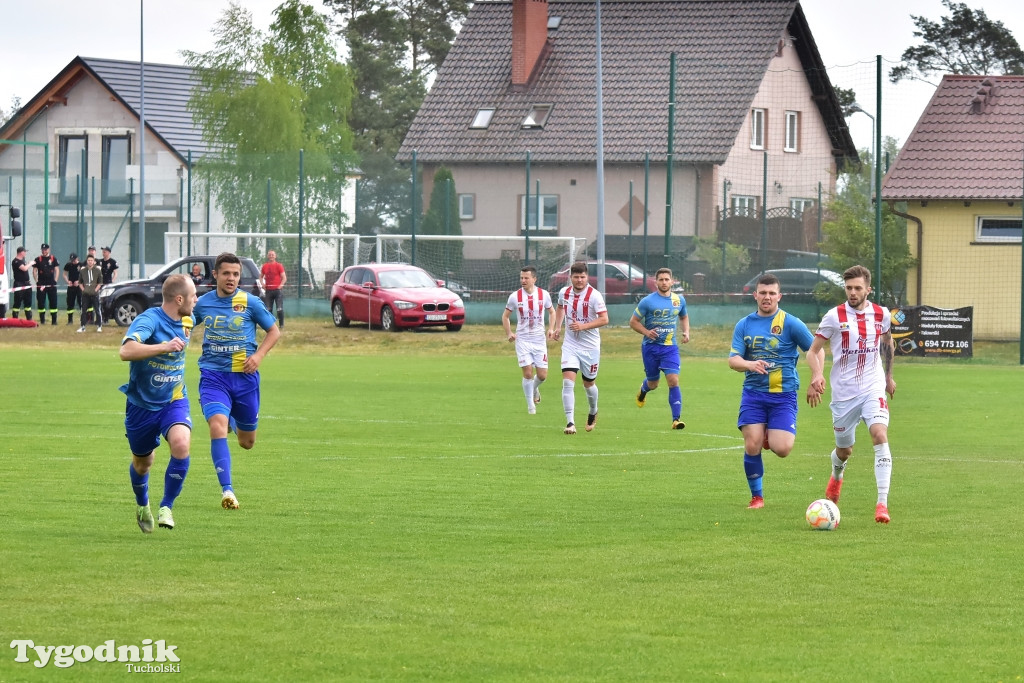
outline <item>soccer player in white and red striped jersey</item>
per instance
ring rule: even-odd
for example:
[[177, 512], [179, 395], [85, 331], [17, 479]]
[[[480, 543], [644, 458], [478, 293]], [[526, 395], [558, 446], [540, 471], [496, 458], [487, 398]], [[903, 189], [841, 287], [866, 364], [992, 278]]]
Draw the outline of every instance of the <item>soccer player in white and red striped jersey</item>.
[[565, 335], [562, 346], [561, 365], [563, 381], [562, 399], [567, 422], [564, 434], [576, 434], [574, 419], [575, 396], [574, 390], [577, 373], [581, 374], [589, 405], [589, 410], [586, 431], [592, 431], [596, 425], [598, 410], [598, 390], [596, 383], [600, 360], [600, 327], [608, 324], [609, 320], [605, 302], [601, 293], [589, 284], [587, 263], [577, 262], [570, 267], [571, 285], [562, 288], [559, 293], [551, 337], [557, 341], [563, 319], [565, 323]]
[[897, 387], [892, 375], [894, 353], [889, 310], [869, 301], [871, 274], [867, 268], [857, 265], [846, 270], [843, 275], [847, 301], [827, 312], [816, 331], [813, 343], [807, 355], [813, 376], [807, 392], [807, 401], [812, 407], [818, 405], [825, 388], [824, 367], [824, 342], [829, 341], [833, 360], [830, 378], [832, 389], [831, 407], [836, 447], [831, 453], [832, 471], [826, 490], [826, 498], [838, 503], [847, 461], [853, 450], [856, 429], [861, 420], [867, 425], [874, 449], [877, 496], [875, 522], [889, 523], [888, 499], [892, 460], [887, 437], [889, 412], [886, 394], [892, 398]]
[[[546, 340], [554, 331], [553, 307], [550, 295], [546, 290], [536, 287], [537, 272], [535, 266], [527, 265], [520, 270], [521, 288], [509, 296], [502, 318], [502, 322], [508, 342], [515, 342], [516, 356], [522, 371], [522, 388], [527, 404], [528, 414], [536, 414], [536, 404], [541, 401], [540, 386], [547, 378], [548, 358]], [[512, 332], [510, 318], [514, 311], [517, 317], [516, 331]], [[545, 313], [548, 313], [550, 328], [545, 330]]]

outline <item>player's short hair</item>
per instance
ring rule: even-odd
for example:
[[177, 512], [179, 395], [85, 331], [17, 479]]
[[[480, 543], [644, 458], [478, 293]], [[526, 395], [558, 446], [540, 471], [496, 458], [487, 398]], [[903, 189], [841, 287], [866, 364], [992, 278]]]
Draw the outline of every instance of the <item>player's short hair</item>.
[[238, 256], [230, 252], [223, 252], [216, 258], [214, 270], [219, 272], [221, 265], [225, 263], [238, 265], [240, 266], [241, 262]]
[[666, 273], [671, 277], [673, 276], [671, 269], [667, 267], [662, 267], [657, 270], [655, 274], [655, 278], [659, 277], [661, 274]]
[[777, 285], [781, 293], [781, 282], [775, 274], [771, 273], [764, 273], [756, 280], [756, 286], [765, 285]]
[[175, 274], [168, 277], [164, 282], [162, 288], [162, 296], [164, 302], [170, 301], [177, 296], [187, 297], [189, 293], [188, 284], [192, 281], [189, 277], [183, 274]]
[[857, 278], [863, 278], [866, 286], [870, 286], [871, 282], [871, 273], [867, 268], [861, 265], [854, 265], [844, 271], [843, 276], [844, 281]]
[[570, 270], [570, 274], [574, 274], [581, 273], [586, 274], [588, 271], [586, 262], [578, 261], [571, 265]]
[[522, 272], [527, 272], [531, 273], [533, 277], [537, 278], [537, 270], [535, 266], [529, 265], [525, 265], [519, 270]]

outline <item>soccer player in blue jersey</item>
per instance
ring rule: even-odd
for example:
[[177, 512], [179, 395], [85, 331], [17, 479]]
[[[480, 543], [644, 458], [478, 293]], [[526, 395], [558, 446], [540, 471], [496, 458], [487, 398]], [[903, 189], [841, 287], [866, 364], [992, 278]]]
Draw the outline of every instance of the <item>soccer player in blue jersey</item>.
[[799, 319], [779, 308], [782, 295], [778, 278], [768, 272], [758, 278], [754, 295], [758, 309], [736, 323], [728, 361], [731, 369], [745, 373], [738, 422], [738, 426], [744, 438], [744, 469], [752, 497], [748, 509], [764, 508], [762, 449], [770, 449], [780, 457], [786, 457], [793, 448], [796, 433], [798, 377], [796, 366], [800, 350], [808, 351], [814, 340], [806, 325]]
[[[212, 460], [222, 489], [222, 508], [238, 510], [239, 504], [233, 489], [231, 475], [231, 456], [227, 441], [228, 431], [236, 431], [239, 446], [250, 450], [255, 443], [260, 403], [260, 385], [259, 366], [266, 355], [277, 342], [281, 334], [276, 320], [259, 297], [238, 288], [241, 277], [241, 260], [233, 253], [221, 253], [216, 260], [213, 274], [217, 288], [200, 297], [195, 308], [196, 325], [204, 325], [204, 337], [199, 365], [201, 371], [199, 384], [200, 402], [210, 430]], [[267, 333], [257, 345], [257, 325]]]
[[669, 388], [668, 401], [672, 414], [672, 430], [685, 429], [685, 423], [681, 420], [682, 396], [679, 386], [680, 356], [676, 335], [677, 331], [683, 343], [688, 343], [690, 339], [689, 320], [684, 296], [670, 292], [674, 278], [669, 268], [661, 268], [656, 273], [656, 291], [643, 298], [635, 309], [630, 320], [630, 327], [644, 337], [641, 348], [646, 377], [642, 383], [636, 398], [637, 406], [644, 407], [647, 393], [658, 387], [661, 373], [664, 373]]
[[174, 529], [172, 507], [181, 490], [188, 471], [191, 434], [190, 410], [184, 380], [185, 357], [193, 323], [190, 317], [197, 300], [195, 286], [187, 276], [178, 274], [167, 277], [162, 288], [162, 307], [147, 309], [133, 321], [123, 338], [119, 353], [121, 360], [130, 362], [129, 382], [119, 388], [127, 395], [126, 404], [125, 430], [133, 457], [128, 471], [138, 507], [136, 518], [142, 533], [153, 533], [154, 519], [149, 505], [148, 488], [149, 473], [154, 460], [154, 453], [162, 434], [170, 447], [171, 457], [165, 473], [164, 496], [160, 504], [157, 521], [162, 528]]

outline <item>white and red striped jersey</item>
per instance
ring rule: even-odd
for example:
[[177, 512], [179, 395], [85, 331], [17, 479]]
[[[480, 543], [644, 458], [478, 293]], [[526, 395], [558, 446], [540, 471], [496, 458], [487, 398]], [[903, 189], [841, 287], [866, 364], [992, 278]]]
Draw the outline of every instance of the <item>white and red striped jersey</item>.
[[814, 335], [829, 340], [833, 361], [830, 377], [833, 402], [852, 399], [866, 393], [873, 393], [882, 396], [885, 390], [885, 371], [879, 351], [883, 335], [890, 331], [891, 318], [889, 310], [870, 301], [861, 312], [844, 303], [826, 312]]
[[569, 324], [573, 322], [586, 323], [596, 321], [600, 314], [607, 310], [605, 302], [600, 292], [589, 284], [580, 292], [576, 292], [570, 284], [559, 291], [558, 305], [564, 312], [565, 319], [564, 346], [571, 348], [589, 350], [600, 350], [600, 328], [593, 328], [577, 332], [568, 330]]
[[535, 288], [532, 294], [527, 292], [522, 287], [510, 295], [506, 304], [506, 309], [517, 314], [516, 336], [520, 338], [542, 341], [546, 339], [545, 317], [545, 311], [551, 312], [553, 308], [552, 300], [548, 292], [541, 288]]

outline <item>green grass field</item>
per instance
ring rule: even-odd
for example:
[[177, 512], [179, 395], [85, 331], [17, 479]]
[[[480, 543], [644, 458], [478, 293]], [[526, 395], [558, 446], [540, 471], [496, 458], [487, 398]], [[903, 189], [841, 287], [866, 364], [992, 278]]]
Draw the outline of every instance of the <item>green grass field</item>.
[[[1024, 370], [995, 353], [973, 362], [897, 362], [890, 438], [894, 460], [890, 526], [874, 523], [875, 484], [869, 439], [862, 427], [843, 491], [841, 528], [831, 533], [810, 532], [802, 518], [805, 506], [824, 492], [832, 445], [828, 406], [802, 407], [796, 449], [786, 460], [766, 455], [766, 509], [750, 512], [736, 420], [741, 376], [726, 368], [727, 334], [697, 327], [683, 366], [685, 432], [671, 431], [664, 385], [639, 410], [632, 401], [642, 374], [634, 332], [608, 329], [600, 377], [600, 420], [594, 433], [564, 436], [557, 373], [547, 382], [537, 416], [527, 416], [512, 352], [496, 327], [393, 335], [295, 320], [264, 365], [260, 432], [255, 450], [232, 449], [240, 511], [223, 511], [195, 388], [199, 370], [189, 365], [194, 431], [191, 472], [175, 507], [176, 529], [143, 536], [135, 524], [120, 392], [128, 367], [116, 359], [119, 331], [77, 336], [62, 328], [0, 331], [0, 371], [4, 400], [0, 418], [0, 681], [107, 680], [125, 675], [125, 664], [90, 661], [65, 670], [15, 662], [11, 641], [29, 639], [40, 645], [140, 644], [144, 637], [177, 646], [181, 680], [451, 680], [1016, 681], [1024, 677], [1024, 576], [1021, 571], [1024, 513], [1018, 499], [1024, 464], [1013, 426], [1019, 418]], [[150, 480], [154, 509], [162, 492], [167, 449], [162, 445]], [[577, 416], [586, 415], [586, 399], [577, 388]]]

